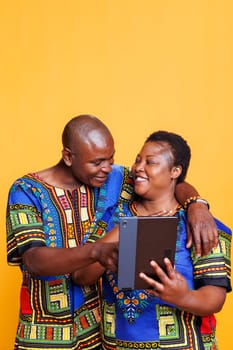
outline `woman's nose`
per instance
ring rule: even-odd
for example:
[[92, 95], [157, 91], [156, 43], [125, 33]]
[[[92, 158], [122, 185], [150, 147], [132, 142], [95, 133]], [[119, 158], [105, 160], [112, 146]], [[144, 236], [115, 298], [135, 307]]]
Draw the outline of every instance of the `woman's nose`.
[[144, 166], [143, 162], [138, 162], [134, 164], [134, 169], [136, 172], [143, 171], [144, 171]]

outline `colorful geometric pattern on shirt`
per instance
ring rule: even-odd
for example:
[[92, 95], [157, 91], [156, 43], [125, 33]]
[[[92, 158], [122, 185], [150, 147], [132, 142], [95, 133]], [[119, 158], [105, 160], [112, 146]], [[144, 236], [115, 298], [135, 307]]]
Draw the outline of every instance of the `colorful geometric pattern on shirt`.
[[[92, 349], [98, 346], [101, 342], [99, 331], [95, 329], [95, 332], [89, 330], [88, 332], [84, 331], [80, 331], [78, 325], [75, 325], [76, 320], [75, 319], [72, 326], [48, 326], [39, 325], [41, 326], [25, 324], [24, 326], [21, 322], [18, 328], [17, 333], [17, 339], [15, 343], [15, 349], [28, 349], [32, 350], [45, 349], [69, 349], [73, 350], [84, 349]], [[49, 347], [46, 346], [49, 342]]]
[[[68, 288], [68, 279], [61, 278], [54, 280], [49, 281], [45, 281], [38, 279], [31, 279], [33, 298], [34, 303], [33, 308], [34, 310], [32, 322], [35, 323], [44, 323], [49, 322], [61, 324], [72, 322], [72, 319], [70, 313], [71, 302], [69, 299], [69, 295], [67, 292]], [[54, 319], [56, 314], [56, 320]], [[46, 299], [43, 297], [46, 296]]]
[[[168, 305], [160, 299], [156, 299], [141, 309], [133, 323], [128, 322], [127, 314], [122, 312], [116, 296], [120, 292], [117, 287], [116, 276], [110, 273], [103, 276], [103, 294], [102, 298], [103, 310], [103, 317], [102, 321], [103, 325], [104, 349], [124, 349], [142, 347], [150, 348], [156, 342], [160, 342], [158, 348], [170, 348], [174, 350], [182, 349], [199, 350], [212, 350], [216, 347], [215, 330], [215, 326], [210, 330], [203, 332], [202, 325], [202, 318], [183, 312], [176, 308]], [[190, 284], [190, 288], [194, 288], [193, 279], [193, 269], [195, 269], [190, 258], [190, 253], [186, 248], [186, 216], [185, 212], [182, 208], [175, 214], [179, 217], [177, 237], [176, 256], [175, 258], [177, 270], [184, 273]], [[224, 257], [224, 254], [217, 254], [213, 251], [211, 257], [216, 265], [216, 269], [209, 275], [203, 274], [199, 279], [199, 283], [203, 285], [210, 284], [226, 287], [229, 292], [231, 286], [226, 273], [219, 279], [216, 278], [217, 269], [229, 261], [229, 256]], [[136, 214], [131, 204], [120, 202], [118, 208], [119, 214], [123, 216], [131, 216]], [[217, 228], [224, 231], [229, 243], [231, 235], [231, 230], [217, 220]], [[110, 305], [114, 305], [116, 315], [114, 320], [110, 317], [111, 313], [108, 312]], [[128, 291], [123, 291], [121, 305], [127, 304], [127, 295]], [[111, 327], [108, 327], [108, 334], [105, 326], [109, 325], [105, 320], [112, 320]], [[220, 244], [225, 247], [227, 255], [230, 251], [225, 244]], [[111, 336], [109, 329], [117, 328]], [[202, 334], [208, 342], [202, 343]], [[172, 310], [173, 314], [167, 313], [168, 307]], [[141, 333], [143, 323], [147, 325]], [[130, 313], [136, 312], [131, 308]], [[222, 235], [218, 237], [222, 242]], [[132, 295], [136, 291], [129, 291]], [[107, 222], [109, 228], [111, 223]], [[226, 267], [225, 272], [230, 268]], [[161, 313], [162, 309], [166, 313]], [[132, 342], [134, 338], [136, 342]], [[203, 257], [208, 259], [210, 257]]]
[[[120, 311], [128, 322], [129, 326], [135, 323], [139, 317], [144, 317], [144, 312], [146, 308], [155, 302], [153, 296], [145, 290], [119, 290], [117, 283], [117, 276], [111, 272], [107, 272], [104, 276], [104, 281], [105, 279], [110, 286], [116, 300], [117, 305]], [[178, 245], [182, 235], [179, 233], [183, 232], [183, 226], [180, 220], [179, 222], [177, 235], [178, 239]], [[121, 201], [118, 206], [118, 208], [114, 210], [117, 212], [124, 213], [125, 207]], [[109, 217], [114, 214], [109, 215], [109, 211], [104, 214], [104, 219], [106, 223], [109, 221]], [[132, 202], [131, 204], [126, 204], [130, 209], [130, 214], [134, 209]], [[98, 224], [97, 228], [98, 231]]]
[[200, 319], [192, 314], [182, 311], [175, 311], [174, 308], [164, 305], [156, 305], [156, 313], [159, 325], [160, 340], [161, 348], [167, 347], [167, 346], [171, 349], [203, 349], [203, 345], [200, 342], [200, 338], [196, 336], [200, 333], [199, 327]]
[[115, 306], [116, 305], [104, 302], [103, 301], [102, 307], [103, 323], [104, 331], [104, 335], [108, 337], [113, 337], [111, 336], [115, 335], [115, 321], [116, 315], [115, 310]]
[[193, 250], [192, 257], [194, 265], [194, 280], [198, 282], [199, 278], [208, 278], [223, 279], [227, 278], [230, 286], [231, 268], [230, 256], [231, 248], [231, 235], [226, 233], [221, 230], [218, 230], [219, 242], [218, 247], [214, 248], [211, 255], [201, 257], [197, 259], [195, 256], [195, 252]]
[[[117, 201], [124, 201], [128, 202], [129, 199], [133, 199], [132, 198], [134, 192], [133, 189], [133, 180], [129, 168], [125, 167], [121, 169], [122, 173], [121, 177], [120, 192], [117, 197], [112, 203], [112, 205], [116, 204]], [[96, 218], [94, 224], [100, 219], [105, 212], [106, 208], [105, 204], [106, 202], [106, 188], [107, 187], [103, 186], [98, 189], [94, 189], [95, 192], [98, 191], [98, 196], [97, 193], [98, 199], [98, 204], [96, 212]], [[115, 185], [115, 179], [111, 182], [111, 186]], [[111, 208], [111, 205], [107, 206]]]
[[80, 236], [77, 231], [77, 227], [73, 225], [74, 220], [75, 220], [74, 216], [75, 210], [73, 210], [71, 199], [67, 196], [65, 191], [64, 190], [59, 188], [54, 188], [58, 200], [60, 203], [62, 209], [63, 215], [65, 215], [64, 221], [66, 222], [67, 233], [66, 246], [67, 247], [76, 247], [77, 245], [77, 240], [79, 243], [80, 239], [79, 235]]
[[[80, 344], [98, 343], [100, 339], [97, 326], [100, 321], [99, 301], [94, 291], [89, 289], [89, 295], [92, 295], [85, 303], [81, 308], [75, 311], [74, 315], [70, 315], [70, 308], [67, 288], [64, 288], [64, 282], [61, 278], [60, 284], [58, 280], [54, 281], [34, 281], [33, 290], [35, 294], [33, 299], [35, 302], [33, 315], [21, 315], [18, 331], [18, 337], [27, 345], [26, 349], [34, 345], [36, 349], [40, 345], [42, 341], [51, 341], [51, 344], [57, 344], [58, 340], [60, 346], [66, 346], [72, 342], [76, 345], [77, 339], [80, 340]], [[42, 301], [45, 294], [43, 290], [47, 289], [47, 295], [50, 294], [50, 300], [46, 303]]]
[[[109, 229], [108, 227], [108, 223], [111, 219], [113, 223], [118, 224], [119, 222], [119, 217], [121, 214], [116, 203], [105, 211], [104, 210], [104, 203], [106, 195], [106, 190], [103, 186], [100, 190], [98, 205], [98, 210], [96, 211], [96, 215], [89, 229], [89, 237], [83, 241], [94, 242], [104, 236]], [[121, 190], [119, 198], [119, 203], [127, 202], [130, 199], [132, 199], [133, 193], [133, 180], [131, 176], [130, 177], [130, 172], [128, 168], [124, 168], [123, 174], [123, 178], [121, 186]]]
[[[203, 350], [203, 345], [200, 344], [195, 334], [199, 333], [199, 323], [200, 319], [186, 312], [180, 312], [176, 313], [173, 309], [165, 305], [156, 306], [156, 318], [158, 322], [160, 333], [160, 341], [127, 341], [123, 339], [115, 339], [115, 305], [104, 301], [102, 305], [103, 309], [103, 318], [102, 322], [103, 330], [103, 348], [107, 350], [120, 349], [124, 350], [133, 349], [160, 349], [167, 348], [175, 350], [183, 349], [196, 350]], [[132, 323], [129, 327], [133, 327]]]
[[[136, 349], [161, 349], [160, 346], [159, 342], [136, 342], [132, 341], [117, 340], [116, 342], [116, 346], [114, 349], [120, 350], [121, 349], [127, 350]], [[111, 350], [113, 349], [112, 347]], [[107, 348], [105, 349], [107, 350]]]
[[[117, 203], [111, 207], [108, 208], [104, 213], [101, 218], [97, 219], [98, 215], [95, 218], [89, 229], [90, 235], [87, 240], [89, 242], [94, 242], [100, 238], [102, 238], [108, 232], [117, 224], [119, 224], [119, 217], [121, 214], [119, 210]], [[108, 224], [110, 220], [111, 217], [111, 222], [112, 226], [108, 228]]]
[[[14, 255], [14, 252], [20, 247], [31, 245], [32, 241], [36, 242], [38, 244], [53, 247], [59, 246], [58, 239], [61, 243], [61, 238], [56, 235], [55, 225], [50, 214], [50, 212], [46, 207], [43, 213], [43, 224], [42, 222], [41, 215], [36, 208], [29, 205], [16, 204], [14, 205], [9, 205], [9, 209], [7, 217], [8, 237], [7, 247], [8, 255]], [[79, 237], [77, 235], [77, 227], [74, 223], [74, 219], [71, 207], [67, 198], [65, 199], [63, 190], [55, 188], [53, 192], [57, 194], [58, 201], [56, 201], [57, 205], [64, 205], [64, 210], [61, 206], [60, 211], [64, 213], [63, 217], [65, 229], [67, 233], [66, 247], [75, 247], [79, 241]], [[88, 230], [91, 221], [93, 217], [90, 208], [84, 207], [88, 202], [84, 200], [85, 193], [89, 197], [89, 204], [91, 201], [89, 188], [86, 192], [86, 187], [82, 186], [82, 202], [81, 215], [75, 220], [80, 222], [81, 228], [81, 233], [84, 230]], [[13, 264], [18, 264], [21, 262], [21, 258], [16, 257], [10, 262]], [[40, 190], [33, 188], [30, 189], [39, 196], [42, 196]]]
[[109, 272], [107, 274], [106, 272], [106, 277], [114, 292], [116, 296], [117, 304], [124, 316], [127, 320], [129, 324], [133, 324], [138, 317], [142, 314], [143, 310], [149, 305], [153, 298], [150, 293], [149, 293], [145, 290], [135, 290], [133, 291], [127, 290], [127, 292], [118, 289], [116, 281], [113, 273]]
[[100, 219], [99, 221], [98, 219], [98, 223], [97, 228], [94, 232], [91, 232], [91, 236], [89, 237], [87, 241], [90, 243], [90, 242], [94, 242], [101, 238], [101, 237], [105, 236], [106, 232], [106, 228], [107, 226], [106, 222]]
[[129, 324], [133, 324], [143, 311], [150, 303], [151, 298], [153, 297], [147, 292], [142, 290], [138, 290], [135, 296], [135, 293], [130, 293], [130, 292], [125, 295], [124, 296], [124, 291], [121, 290], [120, 292], [116, 294], [117, 302], [117, 303], [123, 314], [127, 319], [129, 323]]
[[202, 336], [201, 334], [202, 340], [204, 347], [205, 350], [218, 350], [218, 344], [216, 340], [216, 338], [215, 331], [213, 334], [207, 335], [202, 334]]
[[[7, 248], [8, 254], [12, 254], [17, 247], [18, 246], [22, 246], [26, 244], [29, 240], [31, 241], [35, 240], [36, 241], [40, 240], [43, 245], [45, 239], [43, 226], [40, 214], [35, 207], [30, 206], [26, 205], [21, 205], [15, 204], [17, 205], [9, 205], [9, 211], [7, 217], [7, 233], [8, 231]], [[15, 259], [15, 263], [19, 262]], [[26, 233], [22, 235], [22, 232]], [[9, 234], [12, 232], [13, 234]]]
[[93, 194], [89, 188], [85, 185], [81, 185], [78, 192], [77, 190], [75, 193], [75, 199], [73, 205], [77, 205], [78, 207], [78, 212], [80, 213], [79, 217], [80, 219], [79, 224], [80, 240], [80, 244], [83, 240], [85, 231], [86, 232], [88, 232], [92, 219], [93, 221], [94, 205], [92, 207], [87, 203], [91, 203], [93, 202], [91, 196], [92, 198]]
[[116, 320], [115, 304], [108, 303], [103, 300], [101, 304], [102, 313], [102, 333], [103, 341], [102, 345], [103, 349], [110, 350], [114, 350], [116, 349], [115, 328], [115, 318]]
[[[91, 291], [77, 286], [74, 292], [69, 275], [59, 276], [34, 278], [22, 265], [23, 275], [23, 285], [21, 291], [21, 312], [16, 340], [15, 349], [58, 349], [91, 349], [101, 344], [99, 329], [100, 316], [99, 307], [99, 300], [96, 285]], [[29, 175], [18, 181], [12, 187], [9, 199], [8, 212], [8, 262], [20, 264], [23, 251], [29, 247], [46, 245], [50, 247], [68, 247], [67, 230], [71, 237], [75, 237], [76, 246], [79, 244], [74, 223], [78, 222], [76, 216], [79, 216], [79, 209], [72, 206], [72, 200], [68, 192], [62, 193], [59, 189], [49, 186], [33, 176]], [[80, 228], [88, 227], [93, 218], [94, 204], [94, 194], [92, 190], [86, 192], [82, 189], [82, 197], [81, 203], [83, 207]], [[86, 204], [88, 209], [83, 209]], [[87, 195], [87, 200], [83, 199]]]
[[[67, 240], [67, 247], [73, 248], [77, 246], [77, 242], [81, 243], [83, 238], [83, 232], [87, 231], [93, 218], [92, 211], [88, 205], [91, 201], [91, 195], [90, 190], [87, 186], [83, 185], [78, 189], [74, 190], [70, 196], [67, 195], [67, 191], [59, 188], [55, 188], [55, 190], [57, 197], [62, 209], [62, 211], [65, 215], [65, 221], [67, 224], [67, 233], [68, 231]], [[74, 222], [78, 223], [78, 225], [73, 225]]]
[[216, 320], [215, 315], [212, 315], [208, 316], [202, 317], [202, 320], [200, 329], [202, 340], [204, 347], [205, 350], [217, 350], [218, 348], [218, 346], [216, 338]]
[[125, 169], [123, 181], [121, 193], [119, 199], [119, 203], [120, 201], [124, 202], [128, 202], [133, 200], [134, 188], [134, 183], [133, 178], [129, 170], [127, 169]]

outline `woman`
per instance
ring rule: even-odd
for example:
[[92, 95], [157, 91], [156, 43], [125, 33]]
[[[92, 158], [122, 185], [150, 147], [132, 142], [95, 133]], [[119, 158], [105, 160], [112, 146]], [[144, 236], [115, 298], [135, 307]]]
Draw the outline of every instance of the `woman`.
[[[219, 245], [206, 257], [196, 257], [193, 248], [187, 249], [186, 213], [176, 200], [174, 193], [176, 183], [184, 180], [188, 169], [190, 158], [190, 149], [185, 140], [178, 135], [163, 131], [159, 131], [150, 135], [143, 146], [132, 167], [132, 172], [134, 180], [134, 188], [137, 195], [130, 204], [123, 200], [105, 214], [102, 220], [95, 223], [92, 237], [93, 241], [115, 226], [119, 216], [131, 216], [138, 215], [142, 216], [161, 215], [170, 216], [174, 215], [178, 217], [178, 225], [175, 264], [174, 269], [169, 260], [165, 258], [166, 273], [152, 260], [151, 265], [161, 282], [153, 280], [141, 272], [140, 277], [148, 283], [148, 290], [119, 290], [117, 286], [117, 276], [112, 272], [105, 272], [102, 266], [96, 263], [85, 270], [75, 272], [73, 277], [77, 284], [90, 284], [103, 274], [102, 313], [103, 349], [152, 349], [156, 348], [181, 349], [217, 349], [217, 343], [215, 337], [215, 319], [213, 314], [221, 310], [227, 294], [231, 289], [230, 278], [230, 250], [231, 230], [217, 220], [216, 221], [219, 233]], [[114, 227], [101, 241], [111, 241], [118, 240], [118, 227]]]

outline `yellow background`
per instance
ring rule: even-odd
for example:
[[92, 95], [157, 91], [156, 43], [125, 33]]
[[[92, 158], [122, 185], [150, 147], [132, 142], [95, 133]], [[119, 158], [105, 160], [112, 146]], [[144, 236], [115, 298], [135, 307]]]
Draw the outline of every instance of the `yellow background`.
[[[62, 151], [60, 138], [63, 127], [70, 117], [83, 113], [90, 113], [99, 117], [109, 126], [116, 140], [116, 162], [130, 165], [146, 136], [154, 130], [165, 129], [180, 133], [189, 141], [193, 154], [188, 179], [211, 204], [211, 211], [229, 226], [233, 228], [232, 207], [233, 198], [232, 181], [232, 148], [233, 144], [232, 97], [233, 67], [232, 30], [233, 5], [231, 0], [176, 0], [65, 0], [1, 0], [0, 5], [1, 60], [0, 70], [1, 88], [1, 135], [0, 139], [1, 155], [1, 217], [0, 221], [1, 229], [0, 262], [1, 266], [0, 311], [0, 350], [12, 350], [18, 313], [20, 274], [17, 268], [8, 267], [6, 263], [5, 234], [5, 209], [8, 190], [14, 179], [30, 171], [40, 170], [56, 163]], [[218, 337], [221, 350], [232, 349], [233, 344], [232, 329], [233, 295], [229, 294], [223, 310], [218, 315]]]

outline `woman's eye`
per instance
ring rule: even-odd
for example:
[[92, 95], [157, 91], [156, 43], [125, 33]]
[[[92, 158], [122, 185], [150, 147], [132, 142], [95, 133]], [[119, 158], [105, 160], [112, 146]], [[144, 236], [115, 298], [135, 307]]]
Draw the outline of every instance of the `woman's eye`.
[[155, 165], [159, 163], [155, 160], [147, 160], [147, 164], [150, 165]]

